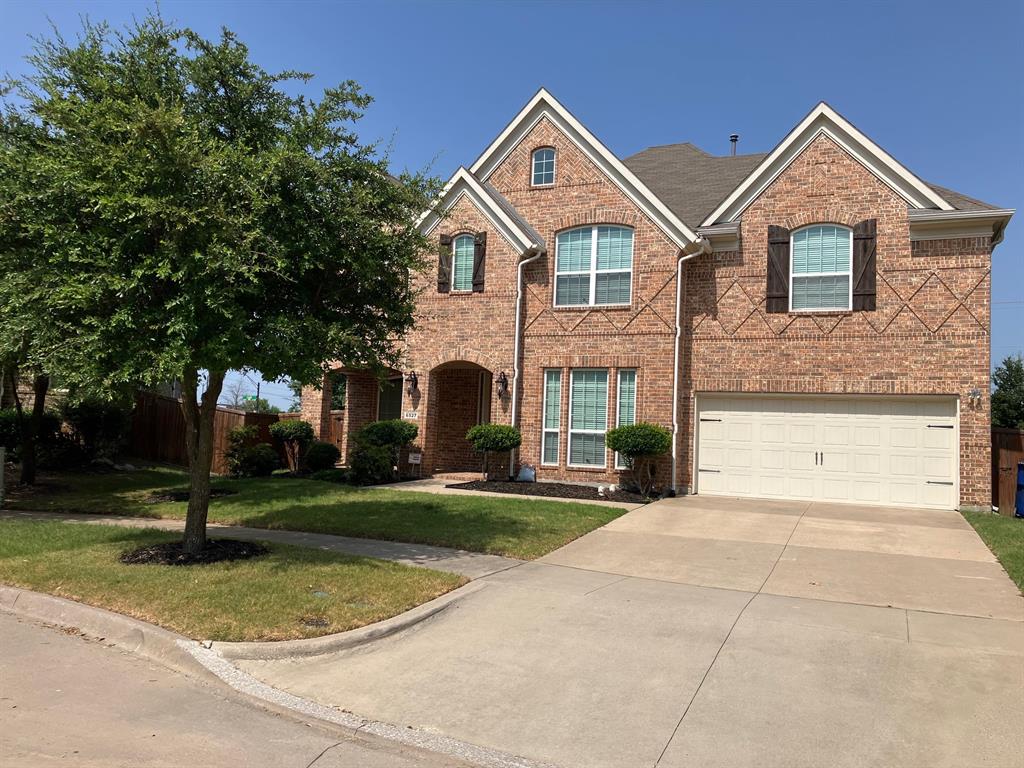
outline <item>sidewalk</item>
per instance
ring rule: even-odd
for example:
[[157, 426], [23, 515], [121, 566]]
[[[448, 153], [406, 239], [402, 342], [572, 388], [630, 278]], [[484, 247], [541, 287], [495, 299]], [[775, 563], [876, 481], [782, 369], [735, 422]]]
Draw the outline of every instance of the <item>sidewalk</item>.
[[[476, 579], [520, 565], [523, 561], [511, 558], [430, 545], [355, 538], [326, 534], [220, 525], [211, 522], [207, 527], [211, 535], [222, 535], [237, 539], [263, 541], [332, 551], [350, 555], [387, 560], [407, 565], [459, 574], [471, 579]], [[141, 528], [150, 528], [168, 531], [184, 531], [184, 520], [41, 512], [20, 512], [11, 510], [0, 513], [0, 518], [51, 520]]]

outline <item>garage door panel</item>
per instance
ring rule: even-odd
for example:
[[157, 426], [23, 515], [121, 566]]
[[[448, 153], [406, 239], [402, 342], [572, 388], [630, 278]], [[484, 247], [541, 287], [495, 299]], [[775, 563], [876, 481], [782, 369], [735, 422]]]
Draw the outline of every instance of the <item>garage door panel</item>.
[[[775, 397], [699, 396], [698, 469], [719, 469], [719, 473], [698, 472], [698, 493], [835, 501], [904, 506], [955, 508], [958, 439], [956, 399], [952, 398], [916, 398], [911, 396], [867, 397], [779, 396]], [[712, 416], [723, 421], [705, 421]]]

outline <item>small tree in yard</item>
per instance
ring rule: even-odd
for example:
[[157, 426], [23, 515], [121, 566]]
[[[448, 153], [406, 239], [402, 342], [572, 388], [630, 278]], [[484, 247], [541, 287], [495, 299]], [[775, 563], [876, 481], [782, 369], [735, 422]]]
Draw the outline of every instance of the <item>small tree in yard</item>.
[[992, 424], [999, 427], [1024, 429], [1024, 358], [1019, 355], [1006, 357], [993, 374], [994, 391], [991, 397]]
[[615, 428], [606, 432], [606, 447], [619, 453], [629, 469], [641, 495], [645, 498], [649, 497], [653, 487], [654, 471], [657, 459], [671, 449], [671, 434], [668, 429], [651, 423], [642, 422]]
[[483, 455], [483, 464], [482, 469], [485, 479], [488, 475], [491, 453], [501, 453], [510, 452], [521, 445], [521, 433], [516, 427], [497, 424], [481, 424], [473, 427], [467, 432], [466, 437], [472, 444], [475, 451]]
[[297, 95], [286, 80], [309, 82], [309, 74], [270, 74], [250, 60], [247, 48], [228, 31], [211, 41], [151, 14], [119, 34], [88, 22], [74, 44], [60, 37], [39, 43], [29, 61], [35, 72], [8, 89], [0, 124], [0, 276], [18, 275], [18, 293], [0, 292], [0, 335], [14, 337], [19, 330], [32, 340], [29, 368], [59, 375], [68, 386], [103, 394], [127, 387], [180, 381], [190, 470], [190, 490], [183, 549], [192, 556], [205, 548], [215, 409], [228, 369], [257, 369], [270, 379], [320, 380], [332, 360], [352, 360], [371, 370], [401, 366], [394, 340], [410, 328], [414, 304], [409, 277], [429, 245], [414, 224], [438, 188], [433, 180], [407, 174], [396, 180], [373, 146], [361, 144], [353, 127], [371, 101], [353, 81], [325, 90], [317, 102]]
[[304, 453], [315, 437], [312, 426], [307, 422], [299, 420], [277, 421], [269, 426], [270, 435], [283, 444], [288, 465], [290, 471], [294, 474], [300, 470]]

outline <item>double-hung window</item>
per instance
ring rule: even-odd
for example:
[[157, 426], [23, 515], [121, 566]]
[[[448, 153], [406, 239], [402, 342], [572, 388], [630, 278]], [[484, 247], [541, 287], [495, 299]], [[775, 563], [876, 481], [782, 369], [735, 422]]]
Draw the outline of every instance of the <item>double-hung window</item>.
[[626, 305], [631, 302], [633, 244], [633, 231], [627, 227], [611, 226], [589, 226], [561, 232], [556, 239], [556, 255], [555, 306], [581, 306]]
[[532, 186], [546, 186], [554, 184], [555, 178], [555, 150], [552, 148], [539, 148], [532, 153]]
[[604, 369], [574, 369], [571, 373], [570, 390], [568, 454], [568, 465], [583, 467], [604, 467], [606, 462], [605, 437], [607, 426], [608, 372]]
[[557, 465], [559, 461], [559, 450], [561, 407], [561, 369], [549, 369], [544, 371], [543, 423], [542, 442], [542, 465]]
[[454, 242], [453, 249], [452, 278], [451, 288], [456, 291], [471, 291], [473, 287], [474, 239], [472, 235], [465, 234], [457, 237]]
[[851, 267], [852, 263], [852, 234], [850, 228], [834, 225], [816, 225], [797, 230], [792, 234], [791, 251], [791, 262], [790, 311], [839, 311], [851, 309], [852, 295]]
[[[634, 424], [636, 420], [636, 369], [620, 369], [618, 373], [617, 386], [617, 411], [616, 426], [622, 426]], [[625, 462], [619, 453], [615, 453], [615, 469], [627, 469]]]

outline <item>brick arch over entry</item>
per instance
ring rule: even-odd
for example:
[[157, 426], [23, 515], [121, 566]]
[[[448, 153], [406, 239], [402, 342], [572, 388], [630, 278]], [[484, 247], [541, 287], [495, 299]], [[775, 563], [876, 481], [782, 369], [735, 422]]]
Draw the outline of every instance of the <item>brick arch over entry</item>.
[[442, 365], [461, 362], [472, 363], [495, 373], [503, 368], [502, 364], [491, 356], [467, 347], [458, 346], [448, 350], [443, 350], [434, 356], [420, 361], [418, 365], [422, 371], [429, 374]]

